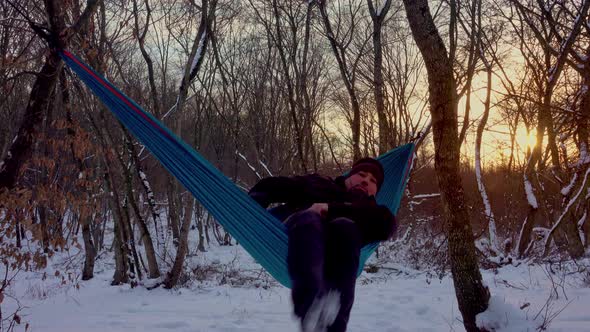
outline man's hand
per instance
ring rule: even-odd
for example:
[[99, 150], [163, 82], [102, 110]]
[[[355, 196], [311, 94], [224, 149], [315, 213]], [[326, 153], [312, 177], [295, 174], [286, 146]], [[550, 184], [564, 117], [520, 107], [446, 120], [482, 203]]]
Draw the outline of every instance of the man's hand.
[[314, 203], [311, 207], [306, 210], [308, 211], [312, 211], [318, 213], [320, 216], [325, 217], [327, 216], [328, 210], [328, 204], [326, 203]]

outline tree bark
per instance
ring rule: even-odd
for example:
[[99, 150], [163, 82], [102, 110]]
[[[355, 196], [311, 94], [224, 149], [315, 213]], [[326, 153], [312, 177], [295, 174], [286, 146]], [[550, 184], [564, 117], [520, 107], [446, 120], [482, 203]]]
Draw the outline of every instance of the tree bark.
[[383, 58], [382, 33], [383, 22], [391, 6], [391, 0], [386, 0], [380, 7], [375, 8], [372, 0], [367, 0], [369, 11], [373, 24], [373, 30], [372, 34], [374, 58], [373, 73], [374, 94], [376, 110], [378, 118], [379, 138], [379, 154], [383, 154], [390, 150], [389, 138], [390, 132], [387, 118], [384, 99]]
[[190, 198], [185, 211], [185, 212], [182, 224], [181, 231], [181, 237], [174, 262], [174, 263], [171, 269], [168, 273], [164, 282], [164, 287], [168, 289], [172, 288], [177, 284], [179, 280], [186, 255], [188, 251], [188, 236], [193, 213], [194, 199]]
[[198, 207], [197, 207], [195, 215], [197, 225], [196, 225], [198, 233], [199, 233], [198, 241], [197, 250], [201, 252], [205, 252], [206, 251], [205, 247], [205, 243], [204, 224], [204, 212], [202, 208]]
[[110, 285], [120, 285], [129, 281], [128, 266], [127, 258], [128, 254], [122, 234], [122, 218], [121, 208], [119, 204], [119, 196], [112, 186], [112, 181], [109, 168], [105, 162], [105, 171], [104, 176], [106, 191], [112, 193], [110, 196], [109, 201], [112, 213], [114, 228], [114, 233], [113, 248], [115, 256], [115, 271]]
[[476, 324], [476, 315], [487, 309], [490, 293], [483, 283], [476, 256], [471, 225], [459, 172], [459, 148], [457, 116], [457, 95], [452, 65], [443, 42], [431, 16], [427, 0], [404, 0], [404, 5], [413, 36], [424, 59], [428, 75], [430, 109], [433, 121], [433, 135], [435, 146], [435, 166], [438, 182], [442, 195], [452, 274], [459, 307], [467, 331], [479, 331]]
[[144, 0], [145, 5], [146, 17], [144, 26], [140, 29], [139, 22], [139, 13], [137, 4], [137, 0], [133, 0], [134, 26], [134, 32], [138, 42], [142, 56], [146, 64], [148, 72], [148, 80], [150, 88], [150, 94], [152, 102], [152, 106], [156, 117], [160, 117], [160, 106], [157, 87], [156, 89], [154, 70], [153, 61], [150, 56], [145, 47], [145, 40], [150, 25], [151, 11], [149, 0]]
[[484, 102], [484, 113], [477, 129], [475, 153], [475, 167], [477, 183], [484, 207], [484, 211], [488, 225], [488, 232], [490, 243], [490, 248], [494, 254], [498, 255], [500, 251], [500, 246], [498, 242], [497, 236], [495, 219], [487, 193], [483, 179], [481, 163], [481, 147], [483, 134], [490, 112], [490, 104], [492, 84], [492, 69], [484, 58], [484, 62], [486, 65], [487, 79], [486, 98]]
[[[150, 278], [158, 278], [160, 274], [156, 257], [156, 254], [151, 236], [145, 220], [141, 214], [135, 198], [133, 190], [131, 170], [126, 167], [125, 171], [129, 177], [129, 180], [127, 184], [127, 194], [135, 216], [136, 216], [136, 223], [139, 227], [141, 240], [143, 243], [148, 265], [148, 274]], [[132, 164], [139, 161], [129, 134], [127, 130], [123, 129], [125, 132], [128, 149], [128, 153]], [[140, 166], [135, 165], [137, 169]], [[157, 224], [155, 224], [156, 228]]]
[[89, 280], [93, 278], [93, 274], [94, 266], [96, 255], [96, 249], [93, 242], [91, 234], [91, 228], [90, 226], [93, 220], [94, 219], [89, 216], [82, 221], [82, 234], [84, 242], [85, 255], [85, 259], [82, 276], [82, 280]]

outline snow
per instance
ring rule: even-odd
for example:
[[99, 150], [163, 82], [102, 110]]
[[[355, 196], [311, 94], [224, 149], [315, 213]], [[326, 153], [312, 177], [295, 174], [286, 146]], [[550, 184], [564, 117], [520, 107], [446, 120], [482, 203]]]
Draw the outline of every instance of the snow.
[[[225, 276], [216, 280], [211, 277], [174, 290], [156, 289], [149, 291], [142, 287], [110, 286], [113, 269], [111, 256], [98, 261], [95, 278], [89, 281], [81, 281], [64, 273], [58, 277], [50, 266], [43, 281], [40, 273], [21, 273], [8, 291], [21, 299], [23, 321], [30, 324], [29, 331], [61, 332], [76, 331], [134, 331], [161, 332], [170, 330], [181, 331], [263, 331], [299, 332], [298, 324], [293, 317], [289, 290], [271, 281], [267, 277], [240, 246], [209, 246], [208, 252], [192, 255], [187, 262], [188, 268], [206, 270], [202, 267], [213, 266]], [[428, 273], [392, 263], [373, 275], [365, 272], [359, 277], [356, 289], [356, 299], [351, 316], [348, 331], [464, 331], [454, 292], [453, 281], [448, 275], [439, 280]], [[485, 284], [489, 286], [492, 294], [489, 310], [477, 316], [480, 326], [492, 327], [499, 331], [534, 331], [542, 322], [544, 313], [557, 314], [549, 326], [549, 331], [577, 332], [590, 331], [588, 311], [590, 304], [590, 289], [580, 275], [558, 271], [549, 277], [547, 266], [521, 264], [517, 266], [506, 266], [496, 271], [482, 271]], [[6, 316], [14, 305], [7, 296], [1, 308]], [[252, 283], [240, 283], [234, 275], [253, 276]], [[68, 260], [82, 263], [83, 253], [74, 254]], [[551, 307], [546, 309], [547, 299], [551, 299]], [[555, 287], [555, 282], [564, 287]]]
[[536, 327], [534, 325], [532, 321], [528, 321], [524, 312], [516, 310], [513, 305], [506, 302], [506, 299], [498, 296], [491, 296], [488, 309], [476, 316], [476, 323], [478, 327], [483, 328], [489, 331], [494, 331], [498, 332], [505, 331], [534, 331]]
[[[177, 107], [179, 103], [180, 99], [180, 95], [178, 95], [175, 103], [162, 117], [162, 119], [164, 119], [168, 117]], [[192, 72], [192, 69], [191, 70]]]
[[[573, 206], [577, 201], [579, 196], [583, 193], [584, 188], [586, 187], [586, 183], [590, 174], [590, 169], [589, 167], [585, 173], [584, 178], [580, 187], [578, 191], [568, 202], [562, 213], [557, 220], [553, 226], [549, 234], [553, 233], [564, 219], [565, 216], [569, 213]], [[551, 236], [545, 236], [545, 246], [546, 248], [551, 240]]]
[[[583, 23], [587, 14], [587, 8], [584, 14], [579, 13], [574, 22], [573, 27], [569, 34], [567, 38], [564, 39], [560, 45], [558, 59], [556, 64], [550, 68], [548, 82], [549, 84], [554, 83], [554, 80], [557, 80], [559, 75], [558, 70], [562, 70], [557, 66], [561, 61], [562, 65], [571, 49], [571, 46], [573, 42], [577, 37], [579, 33], [581, 24]], [[585, 4], [582, 6], [585, 7]]]
[[429, 198], [438, 197], [442, 194], [438, 193], [433, 193], [429, 194], [421, 194], [412, 196], [412, 198], [420, 199], [425, 198]]
[[251, 165], [245, 156], [237, 150], [234, 152], [241, 158], [245, 161], [248, 166], [256, 175], [258, 179], [262, 179], [262, 177], [258, 172], [255, 167]]
[[412, 196], [412, 200], [408, 202], [408, 206], [411, 212], [415, 208], [413, 207], [421, 204], [428, 199], [433, 198], [439, 197], [442, 195], [439, 193], [434, 193], [430, 194], [420, 194]]
[[570, 182], [566, 187], [562, 188], [561, 193], [564, 196], [570, 195], [569, 194], [575, 183], [577, 179], [577, 173], [574, 173], [574, 174]]
[[498, 251], [499, 246], [497, 242], [497, 236], [495, 220], [494, 216], [484, 183], [482, 177], [481, 161], [480, 152], [479, 146], [475, 151], [475, 170], [477, 183], [481, 198], [484, 205], [485, 216], [488, 220], [488, 231], [492, 250]]
[[403, 236], [399, 239], [398, 238], [397, 242], [405, 243], [408, 239], [412, 230], [413, 226], [411, 223], [406, 230], [406, 231]]
[[580, 145], [580, 153], [579, 160], [577, 166], [581, 166], [587, 163], [590, 163], [590, 154], [588, 154], [586, 143], [582, 142]]
[[580, 238], [582, 242], [582, 243], [586, 243], [585, 234], [583, 228], [583, 226], [586, 220], [587, 215], [587, 211], [584, 211], [584, 213], [582, 217], [578, 220], [577, 225], [579, 232]]
[[205, 31], [201, 37], [199, 41], [198, 47], [196, 52], [195, 56], [191, 65], [190, 73], [192, 73], [196, 66], [202, 55], [202, 52], [206, 38], [207, 32]]
[[271, 172], [266, 164], [261, 160], [259, 160], [260, 165], [263, 167], [269, 176], [273, 176], [272, 172]]
[[534, 195], [532, 186], [525, 173], [524, 178], [524, 183], [527, 200], [530, 206], [536, 209], [538, 208], [538, 204], [535, 195]]

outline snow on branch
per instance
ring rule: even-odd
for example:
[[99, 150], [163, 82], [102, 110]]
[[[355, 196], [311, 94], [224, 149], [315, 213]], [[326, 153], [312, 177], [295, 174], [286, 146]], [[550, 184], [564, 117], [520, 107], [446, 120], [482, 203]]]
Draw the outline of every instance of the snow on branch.
[[269, 176], [273, 176], [272, 172], [269, 169], [265, 163], [261, 160], [259, 160], [259, 164], [263, 167]]
[[577, 173], [574, 173], [574, 175], [571, 180], [569, 184], [566, 187], [562, 188], [561, 193], [563, 196], [567, 196], [570, 192], [574, 185], [577, 179], [578, 175]]
[[587, 218], [587, 211], [585, 211], [582, 217], [578, 220], [577, 225], [582, 243], [586, 243], [585, 234], [584, 229], [583, 231], [583, 226]]
[[199, 41], [198, 47], [190, 69], [190, 73], [192, 73], [196, 67], [199, 61], [202, 56], [204, 46], [206, 39], [207, 33], [208, 32], [204, 31]]
[[564, 64], [575, 40], [580, 32], [581, 26], [587, 15], [590, 5], [590, 0], [586, 0], [583, 4], [581, 9], [575, 21], [571, 31], [567, 38], [564, 39], [561, 44], [555, 65], [550, 68], [548, 73], [549, 75], [548, 82], [550, 85], [555, 83], [554, 81], [558, 79]]
[[590, 168], [588, 168], [585, 173], [584, 178], [577, 193], [569, 200], [567, 206], [563, 210], [561, 214], [545, 238], [545, 248], [548, 248], [548, 245], [551, 238], [551, 234], [556, 230], [564, 219], [566, 215], [570, 212], [570, 210], [577, 201], [579, 196], [581, 195], [586, 186], [587, 179], [590, 172]]
[[588, 163], [590, 163], [590, 155], [588, 154], [587, 147], [586, 143], [582, 142], [580, 145], [580, 153], [578, 163], [577, 165], [578, 167], [584, 165]]
[[246, 157], [237, 150], [234, 152], [243, 159], [251, 170], [255, 173], [258, 179], [262, 179], [262, 177], [258, 172], [255, 167], [250, 164]]
[[439, 193], [432, 193], [430, 194], [425, 194], [415, 195], [411, 197], [417, 199], [431, 198], [436, 197], [440, 197], [441, 194]]
[[529, 204], [532, 208], [537, 209], [538, 207], [538, 203], [534, 194], [532, 185], [529, 180], [525, 173], [524, 178], [524, 183], [526, 196]]

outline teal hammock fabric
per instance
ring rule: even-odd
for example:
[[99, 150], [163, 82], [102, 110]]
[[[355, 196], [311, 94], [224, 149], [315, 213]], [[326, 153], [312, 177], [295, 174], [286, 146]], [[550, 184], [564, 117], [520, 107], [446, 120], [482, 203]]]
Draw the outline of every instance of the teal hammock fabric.
[[[286, 263], [288, 239], [286, 226], [259, 205], [191, 147], [174, 134], [157, 119], [147, 112], [70, 52], [63, 50], [60, 54], [64, 61], [93, 92], [116, 116], [141, 143], [145, 145], [170, 173], [174, 175], [230, 234], [278, 281], [288, 288], [291, 284]], [[388, 206], [394, 215], [399, 207], [412, 163], [414, 144], [410, 143], [390, 151], [376, 158], [383, 164], [385, 171], [385, 180], [376, 199], [379, 203]], [[364, 264], [377, 247], [379, 243], [371, 243], [362, 249], [359, 275]]]

